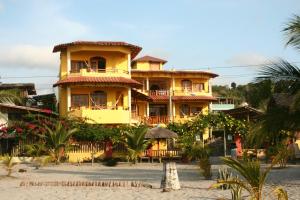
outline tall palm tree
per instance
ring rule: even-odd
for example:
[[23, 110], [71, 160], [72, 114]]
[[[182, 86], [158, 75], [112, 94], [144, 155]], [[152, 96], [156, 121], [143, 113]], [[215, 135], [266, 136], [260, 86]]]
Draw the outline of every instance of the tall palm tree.
[[[276, 103], [276, 96], [274, 96], [273, 101], [270, 101], [267, 109], [265, 115], [260, 122], [260, 125], [265, 132], [273, 133], [273, 135], [268, 135], [273, 137], [275, 135], [280, 136], [279, 132], [283, 130], [286, 131], [294, 131], [300, 129], [300, 120], [298, 116], [300, 115], [300, 68], [297, 66], [285, 60], [280, 59], [279, 61], [269, 64], [265, 66], [259, 71], [259, 76], [255, 79], [258, 81], [266, 80], [270, 80], [275, 83], [275, 88], [281, 88], [277, 92], [281, 93], [281, 103], [278, 100]], [[286, 26], [283, 30], [287, 37], [287, 41], [286, 45], [295, 47], [296, 49], [300, 50], [300, 16], [295, 15]]]
[[148, 130], [148, 128], [143, 126], [139, 126], [141, 127], [135, 127], [131, 128], [125, 132], [125, 138], [124, 143], [126, 146], [128, 150], [128, 156], [130, 161], [135, 164], [137, 162], [137, 158], [141, 155], [140, 154], [144, 152], [148, 146], [152, 141], [151, 140], [147, 140], [146, 141], [145, 136]]
[[45, 127], [47, 131], [45, 135], [41, 135], [42, 138], [44, 138], [46, 146], [53, 157], [56, 163], [57, 164], [61, 163], [60, 162], [61, 157], [64, 151], [69, 145], [69, 141], [71, 137], [77, 130], [78, 129], [68, 129], [65, 127], [63, 125], [59, 120], [55, 125], [53, 129], [49, 127]]

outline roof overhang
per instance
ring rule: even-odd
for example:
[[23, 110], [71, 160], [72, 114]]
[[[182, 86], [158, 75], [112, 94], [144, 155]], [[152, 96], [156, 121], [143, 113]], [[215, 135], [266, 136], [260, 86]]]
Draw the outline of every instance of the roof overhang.
[[125, 86], [136, 87], [138, 88], [142, 86], [142, 84], [132, 79], [127, 78], [123, 77], [94, 77], [81, 76], [77, 77], [68, 77], [59, 81], [52, 86], [54, 87], [64, 85], [76, 85], [93, 84], [93, 86], [98, 85], [112, 85]]
[[129, 49], [131, 53], [131, 59], [134, 59], [142, 49], [141, 47], [131, 44], [125, 42], [107, 41], [73, 41], [75, 42], [65, 43], [54, 46], [53, 51], [54, 53], [57, 52], [67, 49], [68, 47], [75, 46], [116, 46], [125, 47]]

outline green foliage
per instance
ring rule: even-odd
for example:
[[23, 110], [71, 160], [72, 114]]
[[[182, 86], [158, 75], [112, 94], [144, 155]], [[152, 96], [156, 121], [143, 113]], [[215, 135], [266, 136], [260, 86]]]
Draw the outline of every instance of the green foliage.
[[44, 139], [46, 147], [54, 159], [57, 164], [59, 163], [62, 155], [67, 148], [69, 144], [69, 141], [71, 137], [77, 130], [78, 129], [68, 129], [59, 121], [58, 121], [55, 126], [54, 128], [45, 127], [47, 131], [44, 135], [40, 135], [41, 138]]
[[104, 127], [103, 125], [99, 124], [92, 124], [88, 123], [83, 119], [77, 119], [73, 118], [68, 120], [68, 122], [72, 128], [76, 128], [77, 132], [73, 135], [73, 138], [77, 141], [85, 141], [96, 142], [101, 141], [110, 140], [114, 143], [117, 143], [121, 141], [122, 133], [123, 131], [127, 129], [127, 126], [124, 126], [112, 128]]
[[13, 89], [9, 89], [11, 90], [1, 90], [0, 93], [0, 103], [11, 104], [22, 104], [23, 100], [23, 99], [20, 94], [21, 94], [19, 90]]
[[19, 163], [14, 162], [13, 158], [14, 160], [13, 156], [5, 155], [5, 156], [1, 158], [2, 162], [2, 165], [3, 163], [5, 169], [7, 172], [7, 176], [11, 176], [14, 166], [15, 166]]
[[145, 136], [148, 130], [148, 128], [144, 126], [139, 126], [135, 127], [131, 127], [127, 129], [124, 133], [125, 138], [123, 142], [127, 148], [128, 150], [128, 160], [132, 162], [134, 164], [136, 163], [138, 158], [144, 151], [152, 141], [151, 140], [147, 140], [146, 141]]
[[[273, 163], [268, 167], [264, 170], [261, 169], [259, 161], [248, 160], [240, 161], [235, 159], [224, 157], [222, 159], [225, 164], [233, 169], [240, 174], [243, 178], [244, 179], [237, 178], [230, 180], [218, 180], [218, 183], [215, 184], [211, 187], [219, 187], [224, 184], [234, 186], [239, 186], [239, 187], [248, 191], [251, 196], [251, 199], [256, 200], [260, 200], [264, 199], [263, 192], [263, 188], [265, 184], [267, 176], [270, 171], [274, 165], [274, 164], [278, 163], [276, 158]], [[279, 199], [279, 194], [278, 197]]]
[[114, 158], [106, 158], [103, 160], [103, 164], [106, 166], [112, 167], [117, 165], [118, 163], [118, 159]]

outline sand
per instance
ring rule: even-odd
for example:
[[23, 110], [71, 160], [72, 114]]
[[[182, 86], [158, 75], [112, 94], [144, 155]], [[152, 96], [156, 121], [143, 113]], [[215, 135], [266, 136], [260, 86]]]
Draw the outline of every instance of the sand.
[[[120, 199], [124, 200], [131, 199], [148, 199], [163, 200], [174, 199], [178, 200], [185, 199], [213, 199], [230, 198], [230, 190], [225, 191], [214, 189], [209, 189], [210, 185], [216, 182], [213, 180], [205, 180], [201, 177], [198, 167], [192, 164], [177, 164], [178, 173], [182, 190], [168, 192], [164, 192], [159, 188], [162, 175], [162, 164], [156, 163], [142, 163], [132, 166], [126, 163], [121, 163], [116, 167], [106, 167], [98, 163], [93, 166], [86, 164], [79, 166], [68, 164], [54, 165], [50, 165], [37, 170], [31, 166], [23, 164], [16, 166], [15, 171], [12, 178], [5, 177], [5, 172], [1, 167], [0, 172], [0, 200], [33, 200], [37, 199], [41, 200], [71, 199]], [[285, 169], [277, 169], [272, 171], [269, 178], [268, 185], [279, 184], [283, 186], [288, 192], [290, 199], [300, 199], [300, 165], [292, 165]], [[78, 187], [56, 186], [30, 186], [24, 187], [19, 185], [22, 182], [26, 182], [73, 181], [85, 181], [89, 182], [96, 181], [111, 181], [109, 180], [120, 181], [140, 181], [144, 183], [151, 184], [153, 188], [149, 188], [141, 187], [137, 188], [127, 187], [104, 187], [82, 186]], [[213, 165], [213, 171], [215, 176], [220, 165]], [[21, 168], [28, 171], [24, 173], [16, 172]]]

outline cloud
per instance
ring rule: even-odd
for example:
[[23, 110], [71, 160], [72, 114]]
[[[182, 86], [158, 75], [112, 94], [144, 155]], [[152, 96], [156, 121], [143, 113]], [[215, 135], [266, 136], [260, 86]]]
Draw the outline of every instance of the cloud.
[[58, 69], [59, 65], [59, 54], [53, 54], [52, 52], [52, 48], [54, 47], [45, 46], [23, 45], [14, 45], [16, 46], [2, 47], [0, 49], [0, 68], [6, 68], [12, 66], [20, 68], [41, 68], [46, 69], [44, 68], [53, 69]]
[[241, 53], [243, 54], [238, 54], [232, 57], [229, 60], [225, 61], [229, 64], [234, 65], [243, 65], [241, 66], [248, 65], [260, 65], [265, 64], [270, 62], [270, 60], [266, 57], [260, 54], [256, 53]]
[[0, 1], [0, 12], [4, 10], [4, 6]]

